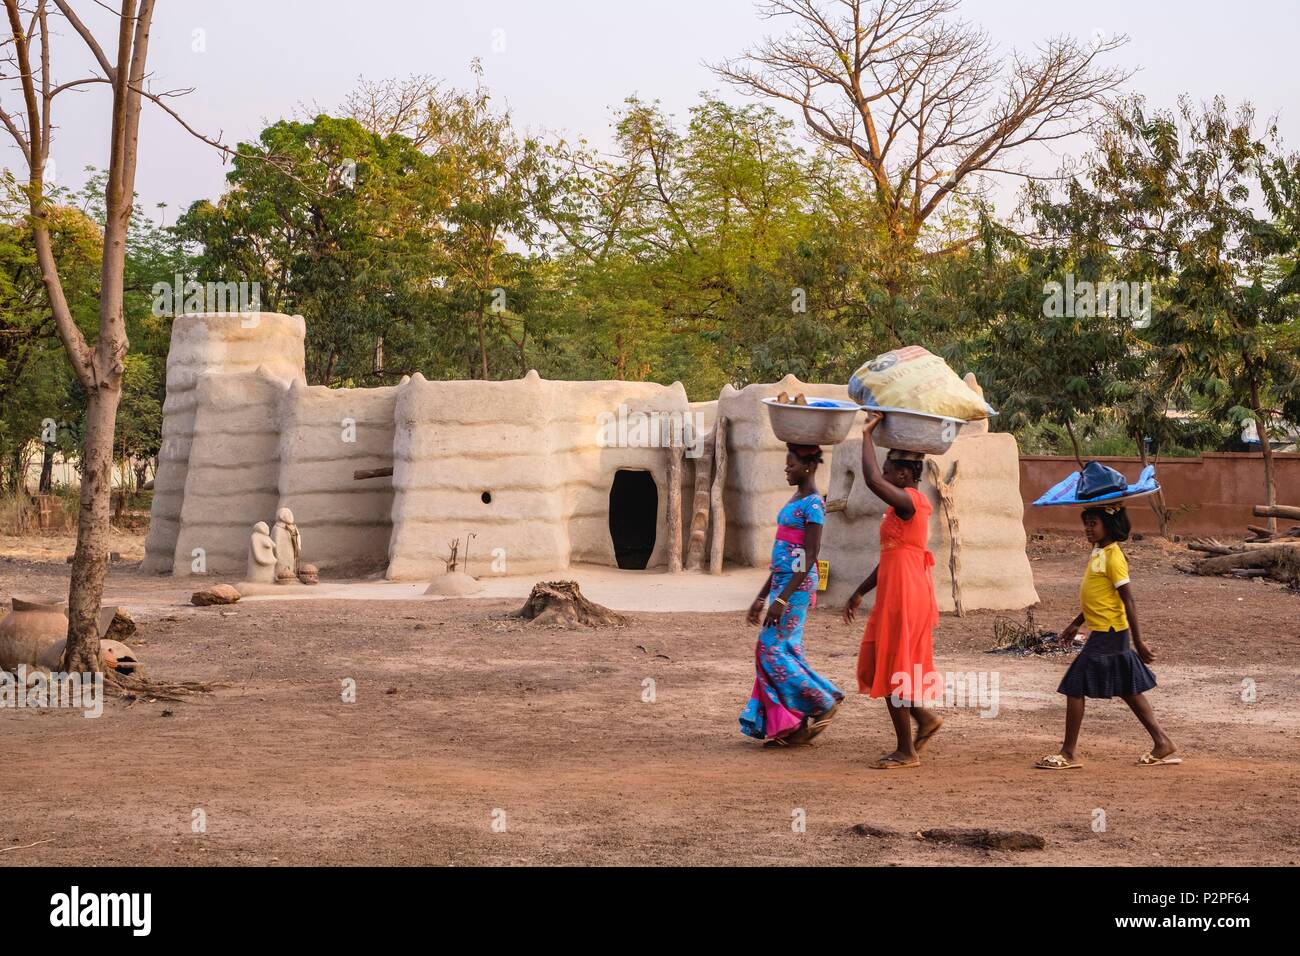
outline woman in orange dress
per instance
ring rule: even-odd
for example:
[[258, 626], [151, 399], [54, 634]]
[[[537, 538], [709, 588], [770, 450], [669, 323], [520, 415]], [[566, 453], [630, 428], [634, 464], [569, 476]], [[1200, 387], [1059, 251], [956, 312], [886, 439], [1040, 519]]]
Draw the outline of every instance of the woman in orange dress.
[[944, 723], [932, 709], [942, 699], [943, 679], [933, 666], [932, 633], [938, 622], [938, 611], [931, 572], [934, 560], [927, 546], [931, 505], [918, 488], [924, 456], [920, 453], [890, 450], [883, 469], [878, 465], [872, 435], [883, 416], [873, 413], [863, 429], [862, 470], [867, 486], [889, 507], [880, 525], [880, 559], [877, 567], [856, 590], [844, 608], [844, 621], [852, 622], [866, 592], [876, 589], [875, 603], [869, 615], [859, 653], [857, 673], [860, 692], [876, 698], [884, 697], [897, 739], [897, 748], [871, 765], [874, 769], [899, 769], [919, 766], [919, 752]]

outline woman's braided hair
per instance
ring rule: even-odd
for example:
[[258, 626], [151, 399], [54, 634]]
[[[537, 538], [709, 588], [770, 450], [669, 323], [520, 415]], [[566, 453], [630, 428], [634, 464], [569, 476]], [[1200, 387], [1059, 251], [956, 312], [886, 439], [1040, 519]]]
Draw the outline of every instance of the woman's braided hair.
[[813, 445], [806, 445], [791, 443], [787, 443], [787, 449], [800, 461], [806, 464], [819, 465], [823, 462], [823, 455], [822, 450], [819, 446]]

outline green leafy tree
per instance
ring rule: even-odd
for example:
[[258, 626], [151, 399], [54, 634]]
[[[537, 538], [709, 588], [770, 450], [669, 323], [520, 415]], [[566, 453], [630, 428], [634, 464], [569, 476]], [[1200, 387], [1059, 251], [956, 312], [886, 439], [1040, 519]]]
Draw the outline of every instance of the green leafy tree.
[[279, 121], [263, 131], [257, 144], [240, 144], [227, 180], [229, 188], [218, 201], [196, 201], [177, 223], [177, 236], [197, 249], [196, 276], [200, 281], [259, 283], [263, 309], [303, 314], [307, 322], [307, 363], [309, 380], [322, 384], [373, 380], [380, 369], [375, 365], [391, 326], [429, 314], [428, 304], [438, 297], [433, 251], [449, 204], [445, 166], [419, 151], [402, 135], [383, 136], [366, 130], [354, 120], [320, 116], [309, 122]]
[[[63, 351], [41, 277], [30, 219], [18, 208], [12, 180], [6, 180], [11, 200], [0, 219], [0, 461], [5, 462], [6, 484], [12, 492], [21, 489], [27, 471], [27, 455], [34, 442], [40, 442], [43, 449], [41, 492], [50, 491], [50, 470], [56, 450], [76, 454], [72, 437], [81, 433], [79, 420], [84, 411], [84, 393], [70, 385]], [[94, 329], [97, 313], [102, 235], [94, 222], [76, 208], [59, 205], [48, 210], [47, 221], [52, 251], [61, 265], [64, 293], [76, 326], [87, 332]], [[54, 442], [45, 442], [48, 422], [54, 422]]]
[[1221, 98], [1199, 107], [1183, 99], [1176, 111], [1149, 112], [1139, 97], [1119, 107], [1092, 160], [1088, 184], [1073, 183], [1068, 201], [1129, 270], [1145, 272], [1161, 284], [1144, 338], [1151, 344], [1155, 361], [1153, 387], [1170, 396], [1188, 395], [1212, 421], [1232, 425], [1248, 415], [1256, 419], [1262, 440], [1266, 502], [1276, 504], [1276, 486], [1270, 438], [1271, 423], [1283, 418], [1300, 419], [1300, 361], [1293, 343], [1300, 298], [1296, 265], [1300, 252], [1300, 194], [1297, 158], [1285, 154], [1272, 123], [1259, 130], [1249, 105], [1230, 111]]

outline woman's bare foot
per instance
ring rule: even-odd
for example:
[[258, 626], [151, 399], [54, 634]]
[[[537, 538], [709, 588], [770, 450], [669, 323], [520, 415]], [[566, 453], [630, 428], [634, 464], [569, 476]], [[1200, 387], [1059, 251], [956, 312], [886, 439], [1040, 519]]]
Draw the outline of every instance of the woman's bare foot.
[[763, 746], [772, 747], [801, 746], [809, 743], [812, 737], [806, 720], [797, 727], [788, 733], [781, 736], [767, 740]]
[[1163, 759], [1168, 757], [1175, 753], [1177, 749], [1169, 737], [1165, 736], [1156, 742], [1151, 751], [1152, 756], [1158, 759]]
[[810, 739], [814, 738], [827, 729], [841, 706], [841, 702], [836, 702], [826, 711], [809, 717], [806, 725]]
[[940, 729], [945, 721], [937, 715], [927, 715], [927, 719], [922, 720], [918, 712], [914, 711], [913, 713], [917, 723], [917, 731], [913, 741], [913, 745], [916, 751], [920, 752], [923, 748]]

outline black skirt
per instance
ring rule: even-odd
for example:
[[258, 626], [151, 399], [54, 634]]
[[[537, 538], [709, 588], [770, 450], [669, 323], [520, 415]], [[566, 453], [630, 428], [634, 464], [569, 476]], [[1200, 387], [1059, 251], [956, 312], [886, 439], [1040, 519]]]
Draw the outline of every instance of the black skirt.
[[1106, 699], [1141, 694], [1157, 686], [1155, 675], [1142, 661], [1132, 648], [1129, 629], [1120, 631], [1092, 632], [1083, 648], [1066, 672], [1058, 688], [1058, 692], [1067, 696]]

